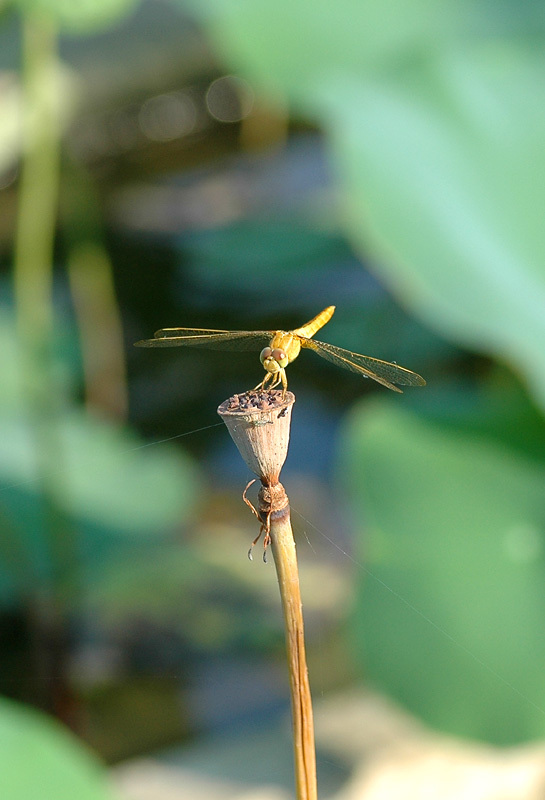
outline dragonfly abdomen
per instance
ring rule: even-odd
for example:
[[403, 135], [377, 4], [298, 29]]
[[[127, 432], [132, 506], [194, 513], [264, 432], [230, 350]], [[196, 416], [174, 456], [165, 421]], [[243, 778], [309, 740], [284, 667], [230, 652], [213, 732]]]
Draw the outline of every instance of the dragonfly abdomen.
[[302, 336], [306, 338], [310, 338], [331, 319], [335, 310], [335, 306], [329, 306], [319, 313], [311, 320], [303, 326], [293, 331], [296, 335]]

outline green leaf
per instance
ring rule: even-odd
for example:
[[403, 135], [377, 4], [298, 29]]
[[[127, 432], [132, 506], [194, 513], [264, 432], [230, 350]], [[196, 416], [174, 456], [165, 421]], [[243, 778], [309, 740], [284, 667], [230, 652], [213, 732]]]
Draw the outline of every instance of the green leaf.
[[288, 280], [300, 280], [306, 283], [316, 280], [316, 275], [322, 265], [346, 255], [348, 251], [346, 243], [339, 236], [332, 236], [325, 232], [311, 229], [298, 220], [266, 219], [236, 223], [219, 229], [194, 232], [184, 235], [180, 242], [184, 256], [189, 255], [189, 269], [200, 283], [236, 296], [249, 292], [261, 297], [263, 283], [262, 274], [254, 269], [258, 263], [263, 271], [274, 271], [275, 281], [271, 291], [278, 285], [279, 293], [284, 282]]
[[52, 18], [62, 27], [72, 32], [88, 33], [104, 27], [110, 26], [129, 13], [137, 6], [139, 0], [15, 0], [22, 10], [40, 13]]
[[545, 134], [545, 58], [522, 48], [505, 46], [460, 49], [407, 67], [403, 78], [361, 82], [345, 77], [330, 87], [336, 98], [330, 109], [333, 146], [346, 199], [347, 223], [352, 239], [362, 247], [371, 242], [382, 276], [405, 297], [428, 323], [459, 343], [493, 354], [523, 371], [529, 384], [545, 408], [545, 277], [541, 210], [545, 205], [545, 156], [542, 145]]
[[[58, 422], [58, 451], [54, 452], [55, 460], [46, 466], [53, 497], [63, 511], [76, 518], [109, 528], [119, 533], [144, 534], [179, 523], [196, 501], [198, 492], [198, 478], [196, 470], [188, 456], [166, 444], [151, 449], [127, 429], [119, 428], [76, 410], [68, 410]], [[34, 494], [40, 491], [41, 484], [36, 468], [37, 462], [49, 455], [36, 453], [34, 439], [26, 421], [20, 417], [0, 416], [0, 478], [6, 506], [13, 494]]]
[[[14, 326], [12, 315], [0, 309], [0, 351], [3, 355], [0, 389], [0, 604], [14, 601], [14, 594], [50, 581], [60, 568], [59, 558], [71, 561], [71, 567], [64, 570], [65, 578], [77, 573], [80, 579], [84, 573], [74, 566], [81, 553], [85, 552], [85, 580], [94, 581], [113, 557], [127, 559], [135, 547], [134, 536], [151, 552], [153, 542], [184, 522], [199, 498], [200, 478], [197, 466], [182, 449], [167, 441], [154, 446], [140, 439], [128, 429], [90, 415], [75, 407], [56, 408], [56, 416], [31, 420], [22, 390], [21, 359], [13, 332]], [[60, 395], [67, 396], [74, 392], [80, 365], [73, 332], [66, 324], [59, 324], [55, 343], [51, 382]], [[48, 491], [49, 513], [43, 494]]]
[[363, 660], [365, 675], [431, 724], [457, 734], [486, 739], [502, 745], [544, 735], [545, 681], [542, 666], [544, 660], [545, 586], [545, 464], [464, 428], [418, 417], [385, 400], [361, 405], [351, 418], [345, 432], [341, 476], [347, 489], [355, 526], [361, 535], [360, 560], [364, 566], [353, 623], [356, 647]]
[[2, 796], [10, 800], [98, 800], [113, 800], [114, 795], [107, 783], [105, 771], [90, 753], [66, 730], [58, 723], [44, 715], [5, 699], [0, 699], [0, 768]]
[[455, 2], [344, 0], [334, 4], [321, 0], [310, 5], [302, 0], [237, 0], [196, 0], [189, 5], [208, 24], [210, 33], [230, 69], [241, 73], [262, 90], [287, 97], [294, 112], [319, 122], [328, 136], [335, 173], [340, 186], [345, 229], [361, 252], [375, 255], [375, 268], [401, 300], [434, 328], [459, 343], [494, 355], [519, 368], [541, 405], [545, 409], [545, 275], [541, 210], [545, 205], [545, 54], [545, 8], [539, 4], [491, 3], [487, 0]]
[[278, 0], [274, 3], [261, 0], [177, 0], [184, 9], [189, 9], [208, 23], [210, 32], [220, 52], [239, 70], [265, 87], [281, 89], [295, 105], [311, 110], [312, 106], [307, 103], [309, 90], [314, 89], [337, 68], [352, 74], [361, 74], [391, 60], [397, 60], [435, 40], [444, 43], [458, 36], [468, 27], [475, 31], [489, 23], [471, 0], [463, 0], [455, 4], [449, 0], [439, 0], [432, 4], [422, 0], [387, 0], [379, 4], [371, 0], [340, 0], [334, 4], [326, 0], [316, 0], [310, 5], [304, 0]]

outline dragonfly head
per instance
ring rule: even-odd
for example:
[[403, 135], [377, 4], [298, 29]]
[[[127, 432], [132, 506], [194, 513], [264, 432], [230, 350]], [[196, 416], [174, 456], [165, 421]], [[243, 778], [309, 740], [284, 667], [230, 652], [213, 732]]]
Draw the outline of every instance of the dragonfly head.
[[265, 347], [260, 354], [260, 361], [267, 372], [274, 374], [285, 368], [289, 362], [288, 357], [284, 351], [279, 348], [272, 349], [269, 347]]

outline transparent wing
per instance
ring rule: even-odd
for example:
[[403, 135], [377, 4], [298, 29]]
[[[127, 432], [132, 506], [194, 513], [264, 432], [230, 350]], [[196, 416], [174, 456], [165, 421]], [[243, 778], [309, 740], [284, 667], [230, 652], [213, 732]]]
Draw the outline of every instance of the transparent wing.
[[355, 353], [336, 346], [299, 336], [302, 347], [314, 350], [319, 355], [332, 363], [363, 376], [368, 377], [397, 392], [402, 392], [394, 384], [414, 386], [423, 386], [427, 383], [420, 375], [396, 364]]
[[268, 331], [227, 331], [206, 329], [184, 328], [164, 328], [155, 332], [153, 339], [143, 340], [135, 343], [135, 346], [144, 347], [165, 347], [182, 346], [199, 347], [217, 350], [257, 350], [272, 339], [274, 332]]

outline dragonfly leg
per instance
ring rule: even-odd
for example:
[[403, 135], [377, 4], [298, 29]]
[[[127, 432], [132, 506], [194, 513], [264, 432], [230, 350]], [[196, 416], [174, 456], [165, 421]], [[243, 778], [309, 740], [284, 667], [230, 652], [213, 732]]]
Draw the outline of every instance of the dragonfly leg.
[[286, 394], [288, 385], [287, 380], [285, 369], [282, 369], [280, 374], [282, 385], [282, 399], [284, 399]]
[[269, 389], [274, 389], [282, 382], [282, 395], [284, 399], [287, 388], [287, 380], [285, 370], [284, 368], [280, 368], [276, 373], [267, 372], [262, 382], [255, 387], [253, 391], [257, 391], [262, 392], [270, 381]]
[[283, 387], [285, 385], [287, 389], [287, 380], [285, 374], [285, 369], [281, 368], [276, 374], [273, 382], [270, 388], [277, 387], [281, 382]]
[[272, 375], [270, 372], [266, 372], [266, 374], [264, 378], [252, 391], [256, 391], [261, 392], [265, 390], [265, 386], [270, 379], [271, 381]]
[[285, 369], [281, 368], [278, 372], [274, 374], [274, 379], [270, 386], [271, 389], [276, 388], [281, 382], [282, 386], [282, 399], [284, 399], [287, 389], [287, 379]]

